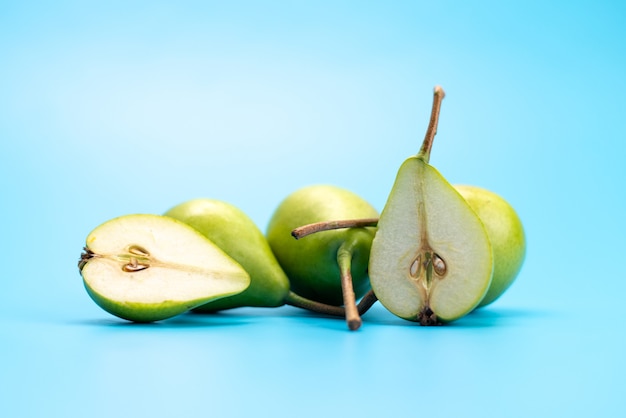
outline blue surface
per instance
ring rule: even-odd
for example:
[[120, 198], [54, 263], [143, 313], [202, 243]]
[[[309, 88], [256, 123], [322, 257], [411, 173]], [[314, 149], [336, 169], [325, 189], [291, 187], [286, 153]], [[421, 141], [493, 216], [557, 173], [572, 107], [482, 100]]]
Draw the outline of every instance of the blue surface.
[[[626, 138], [626, 7], [617, 1], [521, 2], [193, 2], [0, 2], [0, 181], [2, 200], [0, 339], [0, 411], [6, 417], [203, 416], [390, 416], [625, 417], [626, 329], [622, 321], [626, 283], [622, 265], [626, 234], [624, 193]], [[381, 210], [401, 161], [417, 151], [427, 124], [433, 85], [441, 84], [447, 92], [431, 161], [451, 182], [476, 184], [498, 192], [515, 206], [527, 228], [528, 257], [516, 284], [496, 303], [447, 327], [423, 328], [396, 318], [377, 305], [366, 314], [360, 331], [348, 332], [343, 321], [320, 317], [293, 308], [236, 310], [216, 316], [187, 315], [152, 325], [131, 325], [102, 312], [85, 293], [75, 264], [87, 234], [103, 221], [127, 213], [159, 213], [195, 196], [220, 198], [241, 207], [264, 229], [276, 204], [289, 193], [311, 183], [332, 183], [354, 190]]]

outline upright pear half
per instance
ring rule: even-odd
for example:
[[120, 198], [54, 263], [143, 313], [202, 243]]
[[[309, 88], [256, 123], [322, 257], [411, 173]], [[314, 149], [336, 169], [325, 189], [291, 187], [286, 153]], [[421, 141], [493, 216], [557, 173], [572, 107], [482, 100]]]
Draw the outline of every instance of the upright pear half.
[[438, 86], [435, 90], [432, 115], [425, 140], [419, 153], [407, 159], [401, 166], [390, 194], [378, 222], [378, 230], [372, 244], [369, 267], [371, 286], [378, 300], [390, 311], [400, 317], [426, 325], [433, 325], [453, 321], [472, 311], [481, 301], [488, 290], [492, 277], [493, 263], [491, 246], [485, 229], [479, 218], [463, 198], [429, 162], [430, 152], [436, 131], [440, 106], [444, 93]]

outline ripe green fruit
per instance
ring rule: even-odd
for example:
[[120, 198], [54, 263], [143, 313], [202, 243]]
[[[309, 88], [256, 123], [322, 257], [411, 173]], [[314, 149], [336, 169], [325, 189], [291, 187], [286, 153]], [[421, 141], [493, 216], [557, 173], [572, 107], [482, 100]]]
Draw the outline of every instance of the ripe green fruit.
[[463, 185], [454, 186], [480, 218], [486, 230], [492, 247], [494, 264], [494, 270], [492, 282], [487, 293], [478, 306], [479, 307], [485, 306], [493, 302], [503, 294], [515, 280], [524, 262], [526, 247], [525, 235], [522, 223], [517, 213], [507, 201], [495, 193], [479, 187]]
[[179, 220], [189, 225], [211, 240], [227, 254], [239, 263], [249, 274], [251, 278], [250, 286], [242, 293], [208, 303], [195, 309], [198, 312], [210, 312], [246, 306], [265, 307], [275, 307], [283, 305], [290, 289], [289, 281], [272, 252], [264, 235], [252, 220], [240, 209], [228, 203], [218, 200], [201, 198], [188, 201], [171, 208], [165, 215]]
[[88, 235], [83, 253], [79, 262], [79, 268], [86, 289], [91, 298], [106, 311], [121, 318], [137, 322], [149, 322], [167, 319], [210, 301], [242, 292], [250, 283], [249, 275], [241, 266], [205, 237], [187, 225], [168, 217], [138, 214], [119, 217], [106, 222], [96, 228]]
[[303, 297], [329, 305], [338, 306], [344, 305], [346, 310], [350, 310], [347, 320], [351, 329], [360, 327], [360, 318], [352, 317], [356, 310], [354, 301], [367, 292], [370, 288], [367, 270], [370, 246], [375, 232], [373, 228], [350, 228], [322, 231], [294, 241], [292, 230], [302, 226], [336, 220], [358, 218], [374, 218], [378, 216], [377, 210], [357, 195], [349, 191], [335, 186], [325, 185], [314, 185], [297, 190], [282, 201], [272, 216], [267, 229], [267, 237], [273, 252], [289, 278], [293, 292]]
[[378, 230], [372, 244], [369, 267], [372, 289], [378, 299], [387, 309], [399, 317], [429, 325], [453, 321], [472, 311], [483, 299], [492, 280], [493, 265], [492, 252], [487, 232], [479, 218], [464, 199], [429, 162], [431, 148], [437, 128], [440, 105], [444, 95], [443, 89], [436, 87], [430, 124], [420, 152], [404, 161], [399, 170], [394, 184], [378, 222]]

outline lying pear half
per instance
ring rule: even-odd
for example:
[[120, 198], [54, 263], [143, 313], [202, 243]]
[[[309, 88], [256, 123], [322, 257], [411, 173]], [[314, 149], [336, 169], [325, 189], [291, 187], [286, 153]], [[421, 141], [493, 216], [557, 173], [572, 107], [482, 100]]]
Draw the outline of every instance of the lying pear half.
[[423, 325], [432, 325], [453, 321], [469, 313], [483, 300], [492, 280], [493, 262], [491, 245], [486, 231], [480, 219], [460, 194], [429, 162], [430, 152], [436, 131], [440, 105], [444, 95], [443, 89], [437, 87], [435, 91], [432, 116], [426, 136], [420, 152], [404, 161], [399, 170], [394, 184], [380, 217], [377, 232], [372, 244], [369, 267], [371, 286], [378, 300], [391, 312], [402, 318], [418, 322]]
[[521, 220], [515, 210], [504, 198], [493, 192], [479, 187], [466, 185], [455, 185], [455, 187], [480, 218], [487, 232], [493, 251], [494, 267], [493, 278], [487, 293], [478, 306], [482, 307], [490, 304], [500, 297], [511, 285], [517, 277], [525, 258], [526, 248], [526, 242], [524, 230]]
[[121, 318], [137, 322], [151, 322], [169, 318], [216, 299], [240, 293], [249, 286], [250, 277], [242, 267], [213, 243], [189, 226], [172, 218], [155, 215], [136, 214], [115, 218], [95, 228], [86, 238], [86, 246], [79, 262], [79, 267], [86, 290], [92, 299], [106, 311]]

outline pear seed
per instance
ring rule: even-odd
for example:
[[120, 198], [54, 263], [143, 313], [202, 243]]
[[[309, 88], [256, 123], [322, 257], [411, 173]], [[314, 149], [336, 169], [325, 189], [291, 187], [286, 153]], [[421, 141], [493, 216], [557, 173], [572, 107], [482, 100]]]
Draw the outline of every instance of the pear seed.
[[444, 276], [447, 270], [446, 264], [443, 260], [438, 254], [434, 254], [432, 259], [433, 267], [435, 272], [439, 277]]
[[150, 253], [144, 248], [138, 245], [133, 245], [128, 248], [128, 252], [134, 255], [145, 257], [149, 257]]
[[143, 270], [148, 268], [150, 266], [147, 264], [143, 263], [139, 263], [136, 258], [132, 257], [131, 256], [130, 262], [126, 264], [121, 269], [125, 272], [135, 272]]
[[421, 273], [421, 255], [418, 255], [418, 256], [413, 262], [410, 267], [410, 276], [414, 279], [418, 279]]

